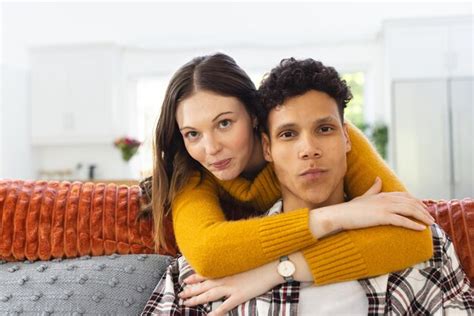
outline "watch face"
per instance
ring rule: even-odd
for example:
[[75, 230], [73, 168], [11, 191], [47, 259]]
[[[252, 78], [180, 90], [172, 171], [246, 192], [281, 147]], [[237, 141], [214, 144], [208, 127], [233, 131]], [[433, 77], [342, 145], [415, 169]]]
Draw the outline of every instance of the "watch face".
[[278, 264], [278, 272], [281, 276], [286, 277], [292, 276], [295, 271], [295, 267], [293, 263], [289, 261], [284, 261]]

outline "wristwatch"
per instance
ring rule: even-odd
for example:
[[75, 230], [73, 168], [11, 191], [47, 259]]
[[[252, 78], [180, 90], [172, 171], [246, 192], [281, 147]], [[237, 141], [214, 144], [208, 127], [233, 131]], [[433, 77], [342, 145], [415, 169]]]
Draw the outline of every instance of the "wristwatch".
[[279, 274], [283, 277], [286, 282], [293, 282], [294, 280], [293, 275], [296, 269], [294, 263], [290, 261], [288, 256], [281, 256], [279, 260], [280, 262], [277, 267], [277, 270]]

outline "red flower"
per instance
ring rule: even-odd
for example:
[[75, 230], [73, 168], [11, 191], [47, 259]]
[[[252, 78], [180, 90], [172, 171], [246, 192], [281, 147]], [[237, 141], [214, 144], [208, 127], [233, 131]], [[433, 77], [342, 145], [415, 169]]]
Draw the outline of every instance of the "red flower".
[[114, 142], [114, 146], [121, 150], [121, 154], [122, 152], [122, 157], [125, 161], [129, 161], [137, 151], [139, 146], [143, 143], [135, 139], [127, 137], [123, 137], [116, 139]]

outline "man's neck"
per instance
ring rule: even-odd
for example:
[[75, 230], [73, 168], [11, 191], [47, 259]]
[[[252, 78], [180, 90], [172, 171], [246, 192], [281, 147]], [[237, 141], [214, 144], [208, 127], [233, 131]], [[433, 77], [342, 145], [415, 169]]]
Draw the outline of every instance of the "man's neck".
[[343, 183], [341, 180], [341, 183], [325, 201], [318, 203], [314, 203], [310, 201], [305, 200], [293, 195], [285, 195], [282, 191], [283, 195], [283, 212], [286, 212], [294, 210], [303, 208], [314, 209], [341, 203], [345, 202], [345, 196], [343, 188]]

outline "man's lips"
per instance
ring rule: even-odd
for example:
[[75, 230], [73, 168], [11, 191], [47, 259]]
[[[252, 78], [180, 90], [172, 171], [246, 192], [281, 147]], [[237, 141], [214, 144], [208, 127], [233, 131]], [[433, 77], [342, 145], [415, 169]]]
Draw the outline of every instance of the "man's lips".
[[211, 166], [219, 170], [225, 169], [229, 164], [231, 160], [231, 158], [230, 158], [228, 159], [227, 159], [219, 161], [212, 163], [211, 162]]
[[305, 170], [299, 175], [302, 177], [309, 180], [312, 179], [317, 179], [324, 175], [328, 170], [327, 169], [317, 168], [310, 168]]

